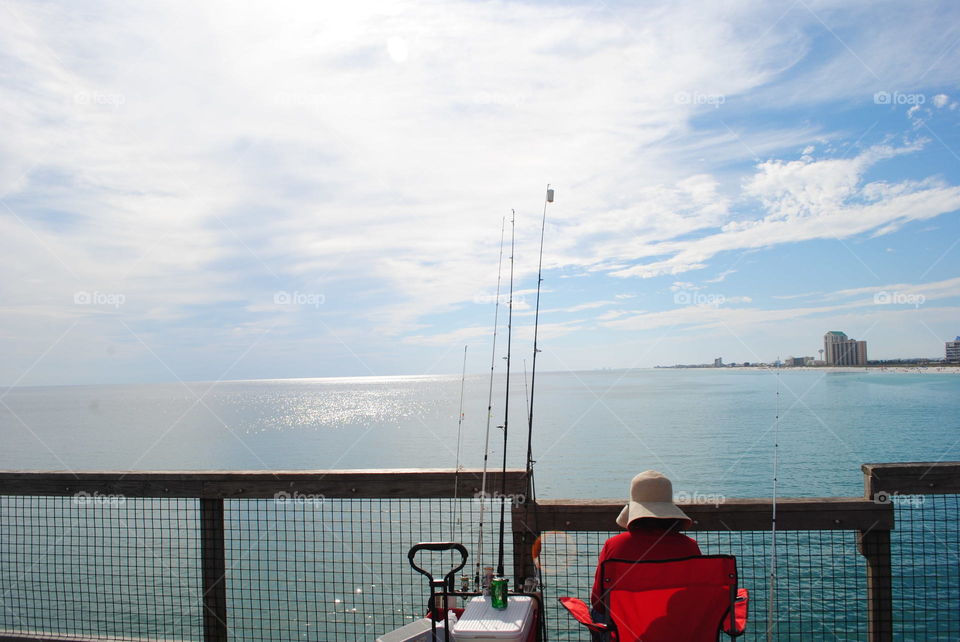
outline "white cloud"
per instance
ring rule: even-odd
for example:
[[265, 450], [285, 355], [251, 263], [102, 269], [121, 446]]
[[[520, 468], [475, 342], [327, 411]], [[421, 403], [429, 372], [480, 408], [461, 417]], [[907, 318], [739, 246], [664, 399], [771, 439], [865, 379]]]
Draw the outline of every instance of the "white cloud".
[[[801, 145], [806, 156], [839, 136], [820, 123], [780, 123], [751, 127], [694, 124], [712, 105], [676, 102], [677, 94], [723, 96], [724, 122], [742, 96], [783, 106], [814, 101], [821, 90], [855, 95], [870, 84], [845, 51], [813, 70], [800, 65], [814, 42], [804, 28], [825, 18], [852, 24], [866, 4], [841, 13], [837, 5], [816, 3], [781, 22], [782, 9], [761, 3], [672, 5], [658, 8], [451, 3], [246, 5], [175, 3], [94, 7], [70, 3], [49, 6], [11, 2], [0, 8], [0, 52], [8, 62], [0, 87], [0, 200], [0, 247], [8, 267], [0, 295], [17, 312], [0, 319], [0, 335], [29, 343], [9, 370], [19, 374], [75, 320], [70, 347], [132, 340], [119, 321], [177, 348], [185, 336], [207, 345], [269, 328], [294, 344], [325, 325], [371, 349], [399, 335], [440, 345], [476, 336], [439, 323], [431, 340], [425, 318], [455, 311], [494, 288], [501, 218], [517, 208], [516, 282], [528, 284], [535, 275], [543, 185], [557, 184], [557, 202], [548, 209], [544, 266], [562, 277], [613, 273], [618, 276], [678, 275], [706, 265], [719, 252], [880, 231], [957, 209], [957, 188], [934, 181], [863, 184], [867, 167], [921, 146], [874, 147], [851, 159], [763, 160], [741, 190], [727, 164], [756, 156], [771, 159]], [[852, 43], [890, 83], [904, 78], [899, 53], [864, 29]], [[900, 27], [905, 47], [927, 48], [934, 25], [921, 16], [877, 23], [881, 35]], [[323, 293], [326, 303], [318, 310], [288, 310], [270, 305], [277, 290]], [[127, 302], [118, 313], [72, 304], [78, 289], [123, 294]], [[933, 83], [956, 61], [951, 51], [930, 70]], [[516, 294], [518, 315], [531, 308], [527, 287]], [[745, 196], [757, 200], [762, 211], [747, 215], [741, 206]], [[546, 329], [560, 334], [581, 327], [571, 322]], [[908, 65], [927, 66], [932, 58], [919, 56]], [[567, 306], [572, 313], [606, 302]]]
[[717, 283], [722, 282], [731, 274], [735, 273], [737, 271], [731, 268], [726, 270], [722, 272], [712, 279], [708, 279], [703, 282], [707, 283]]
[[745, 183], [744, 195], [759, 200], [766, 214], [761, 218], [733, 221], [725, 225], [719, 232], [686, 242], [666, 241], [648, 244], [644, 253], [649, 256], [668, 255], [668, 258], [612, 271], [612, 275], [649, 277], [665, 274], [676, 274], [703, 267], [709, 259], [724, 251], [751, 249], [818, 239], [841, 239], [871, 231], [890, 232], [908, 221], [925, 220], [960, 208], [960, 189], [932, 179], [920, 182], [906, 181], [890, 184], [882, 182], [862, 183], [867, 170], [881, 160], [913, 152], [921, 148], [921, 142], [902, 147], [874, 146], [851, 159], [831, 159], [816, 161], [767, 161], [760, 164], [755, 175]]
[[944, 107], [949, 102], [949, 96], [941, 93], [934, 96], [933, 97], [932, 101], [935, 107], [940, 108]]
[[[917, 308], [913, 301], [922, 301], [921, 306], [931, 301], [960, 298], [960, 277], [923, 284], [892, 284], [840, 290], [822, 294], [814, 305], [777, 309], [729, 307], [738, 303], [752, 303], [751, 297], [725, 297], [721, 305], [686, 305], [658, 312], [643, 312], [603, 321], [602, 326], [620, 330], [647, 330], [665, 327], [683, 327], [708, 328], [742, 326], [755, 327], [803, 317], [817, 317], [860, 310], [865, 310], [872, 314], [879, 308], [886, 310], [893, 315], [905, 307]], [[901, 304], [897, 305], [887, 305], [888, 301]], [[783, 299], [792, 297], [774, 297]]]

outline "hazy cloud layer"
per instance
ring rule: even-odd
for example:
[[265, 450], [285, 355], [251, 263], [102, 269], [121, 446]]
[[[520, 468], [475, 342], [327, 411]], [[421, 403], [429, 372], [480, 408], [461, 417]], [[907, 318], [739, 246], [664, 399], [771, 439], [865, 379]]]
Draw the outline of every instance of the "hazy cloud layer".
[[[605, 292], [552, 301], [541, 333], [556, 338], [682, 321], [689, 310], [654, 310], [639, 318], [611, 299], [624, 284], [665, 277], [701, 282], [719, 258], [762, 248], [896, 232], [912, 221], [933, 219], [960, 209], [958, 182], [934, 169], [898, 174], [896, 169], [947, 144], [930, 124], [956, 123], [955, 83], [960, 54], [942, 31], [949, 3], [917, 11], [890, 4], [813, 2], [784, 7], [762, 3], [638, 6], [442, 3], [324, 4], [288, 3], [43, 4], [11, 2], [0, 7], [0, 56], [6, 72], [0, 80], [0, 250], [5, 256], [0, 341], [8, 358], [0, 373], [2, 381], [211, 377], [225, 373], [272, 376], [291, 362], [290, 372], [351, 373], [413, 371], [435, 361], [433, 354], [410, 360], [413, 348], [482, 339], [493, 314], [477, 298], [492, 294], [502, 219], [517, 209], [517, 281], [528, 291], [515, 310], [525, 326], [529, 320], [544, 185], [558, 185], [558, 202], [551, 206], [544, 266], [552, 276], [581, 277]], [[727, 322], [785, 319], [789, 310], [763, 308], [763, 298], [740, 292], [727, 302], [755, 309], [713, 311]], [[875, 106], [878, 120], [895, 109], [899, 125], [834, 122], [827, 112], [840, 102]], [[744, 266], [723, 267], [713, 283], [744, 275]], [[908, 118], [906, 96], [923, 94], [924, 100]]]

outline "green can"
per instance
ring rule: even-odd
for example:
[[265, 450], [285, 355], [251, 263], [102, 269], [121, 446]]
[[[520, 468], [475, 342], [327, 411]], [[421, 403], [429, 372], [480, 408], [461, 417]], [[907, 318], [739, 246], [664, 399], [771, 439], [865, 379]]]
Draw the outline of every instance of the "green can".
[[508, 579], [504, 577], [494, 577], [491, 582], [490, 587], [491, 605], [493, 608], [502, 610], [507, 608]]

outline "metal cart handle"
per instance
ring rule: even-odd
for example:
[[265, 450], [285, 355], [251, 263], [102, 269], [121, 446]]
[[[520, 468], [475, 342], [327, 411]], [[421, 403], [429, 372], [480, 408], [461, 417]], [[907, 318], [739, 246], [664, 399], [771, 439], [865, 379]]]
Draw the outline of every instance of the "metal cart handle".
[[444, 577], [446, 582], [452, 582], [456, 574], [465, 567], [469, 555], [467, 550], [462, 544], [454, 542], [422, 542], [412, 546], [408, 553], [408, 560], [412, 568], [418, 572], [426, 576], [431, 582], [435, 581], [433, 575], [416, 564], [414, 560], [417, 553], [422, 550], [439, 551], [455, 550], [461, 554], [461, 560], [459, 565], [447, 573]]

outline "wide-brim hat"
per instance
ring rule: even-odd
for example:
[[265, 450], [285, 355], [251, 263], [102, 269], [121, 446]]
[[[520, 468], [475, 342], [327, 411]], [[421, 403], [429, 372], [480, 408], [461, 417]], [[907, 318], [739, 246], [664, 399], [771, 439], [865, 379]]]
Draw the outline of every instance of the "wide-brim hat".
[[667, 477], [657, 471], [647, 470], [635, 476], [631, 482], [630, 499], [616, 520], [618, 525], [626, 529], [633, 520], [642, 518], [675, 519], [683, 521], [685, 529], [692, 524], [692, 520], [673, 502], [672, 483]]

